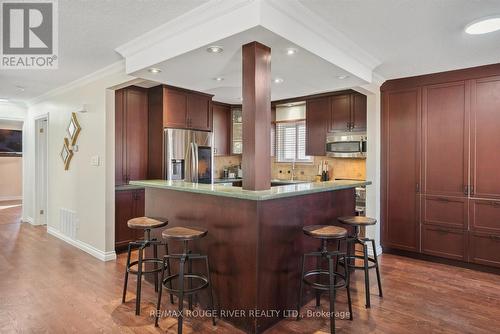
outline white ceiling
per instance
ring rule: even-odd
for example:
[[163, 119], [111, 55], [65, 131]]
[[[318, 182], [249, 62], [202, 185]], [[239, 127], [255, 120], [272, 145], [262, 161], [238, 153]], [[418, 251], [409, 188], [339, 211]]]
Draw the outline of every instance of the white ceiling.
[[333, 0], [298, 0], [305, 6], [330, 23], [335, 29], [339, 30], [373, 56], [383, 62], [375, 71], [387, 79], [417, 75], [482, 65], [500, 62], [500, 31], [489, 34], [472, 36], [464, 33], [464, 27], [476, 19], [500, 14], [500, 0], [494, 0]]
[[[46, 92], [82, 77], [109, 65], [122, 59], [120, 55], [114, 51], [116, 47], [164, 23], [173, 19], [208, 1], [206, 0], [72, 0], [58, 1], [59, 21], [59, 70], [0, 70], [0, 98], [8, 98], [13, 101], [25, 101], [36, 97]], [[22, 91], [15, 86], [21, 86], [26, 89]]]
[[[135, 76], [164, 83], [175, 86], [201, 91], [215, 95], [213, 100], [235, 104], [241, 103], [242, 89], [242, 46], [255, 40], [271, 48], [271, 66], [272, 78], [283, 78], [283, 83], [278, 84], [273, 82], [271, 93], [272, 100], [277, 100], [317, 93], [338, 90], [359, 85], [366, 82], [346, 72], [340, 68], [262, 27], [256, 27], [218, 41], [211, 44], [223, 47], [224, 52], [216, 54], [206, 52], [208, 45], [152, 66], [163, 71], [158, 74], [151, 74], [146, 69], [131, 74]], [[287, 48], [297, 49], [297, 53], [293, 55], [286, 55]], [[215, 77], [223, 77], [224, 81], [215, 81]], [[338, 79], [343, 75], [350, 75], [344, 79]]]
[[[469, 36], [463, 32], [464, 26], [475, 19], [500, 13], [500, 0], [298, 0], [305, 16], [309, 12], [334, 30], [339, 32], [381, 63], [374, 71], [387, 79], [500, 62], [500, 31], [485, 35]], [[208, 0], [59, 0], [59, 70], [0, 70], [0, 98], [7, 97], [14, 101], [26, 101], [104, 67], [122, 59], [114, 50], [125, 43], [208, 2]], [[161, 75], [168, 73], [173, 76], [164, 79], [182, 86], [211, 92], [227, 100], [239, 97], [241, 92], [238, 67], [242, 65], [234, 43], [259, 39], [273, 48], [273, 74], [284, 78], [285, 82], [281, 86], [273, 85], [273, 99], [301, 94], [325, 89], [358, 84], [354, 76], [338, 85], [334, 77], [338, 68], [303, 49], [292, 59], [279, 52], [288, 44], [287, 40], [262, 29], [252, 29], [253, 36], [245, 35], [247, 31], [232, 37], [228, 37], [226, 51], [221, 57], [208, 60], [204, 49], [194, 50], [181, 57], [173, 58], [166, 62], [169, 66]], [[293, 0], [268, 0], [279, 8]], [[218, 74], [227, 78], [220, 83], [210, 79]], [[330, 34], [331, 30], [323, 29], [324, 34]], [[22, 91], [15, 86], [23, 86], [26, 90]], [[220, 5], [228, 0], [219, 0]], [[358, 55], [350, 53], [354, 59]], [[182, 77], [187, 72], [190, 77]]]

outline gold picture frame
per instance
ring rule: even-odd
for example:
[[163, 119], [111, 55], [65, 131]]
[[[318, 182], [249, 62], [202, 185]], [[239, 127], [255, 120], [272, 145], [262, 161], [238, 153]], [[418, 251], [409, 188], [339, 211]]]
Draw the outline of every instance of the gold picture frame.
[[69, 136], [70, 147], [76, 145], [77, 140], [79, 135], [81, 131], [81, 127], [78, 121], [76, 113], [73, 112], [71, 116], [71, 117], [70, 121], [66, 130]]
[[63, 146], [61, 150], [60, 155], [64, 165], [64, 169], [66, 172], [69, 168], [71, 160], [73, 156], [73, 152], [70, 147], [70, 143], [68, 138], [65, 137], [64, 140]]

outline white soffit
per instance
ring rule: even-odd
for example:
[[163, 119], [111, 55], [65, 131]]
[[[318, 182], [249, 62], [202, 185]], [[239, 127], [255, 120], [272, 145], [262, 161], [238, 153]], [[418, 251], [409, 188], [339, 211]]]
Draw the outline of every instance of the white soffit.
[[156, 64], [255, 27], [261, 26], [318, 56], [366, 82], [372, 82], [372, 70], [381, 63], [372, 57], [338, 31], [333, 29], [325, 20], [305, 7], [296, 0], [211, 0], [203, 5], [115, 49], [126, 59], [126, 70], [129, 74], [151, 67]]

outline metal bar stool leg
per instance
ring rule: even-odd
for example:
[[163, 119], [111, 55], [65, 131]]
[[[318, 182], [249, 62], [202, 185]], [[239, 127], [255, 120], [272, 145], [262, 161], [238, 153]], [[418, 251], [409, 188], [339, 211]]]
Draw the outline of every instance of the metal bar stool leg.
[[[155, 292], [158, 292], [158, 280], [159, 272], [155, 272], [154, 275]], [[157, 244], [153, 244], [153, 256], [156, 260], [158, 257], [158, 253]], [[158, 266], [157, 262], [154, 262], [154, 270], [158, 270]]]
[[[188, 304], [189, 310], [193, 311], [193, 296], [191, 293], [188, 297]], [[191, 274], [192, 272], [192, 259], [191, 259], [188, 254], [187, 263], [188, 261], [188, 274]], [[188, 289], [192, 289], [192, 278], [189, 278], [188, 283]], [[191, 253], [191, 251], [188, 252]]]
[[208, 284], [209, 292], [209, 299], [210, 305], [209, 305], [211, 312], [213, 326], [217, 325], [216, 324], [214, 312], [215, 307], [214, 306], [214, 298], [213, 293], [212, 282], [210, 276], [210, 269], [208, 256], [205, 256], [207, 273]]
[[[317, 290], [315, 291], [316, 297], [316, 307], [320, 307], [321, 290]], [[318, 257], [317, 260], [317, 270], [319, 270], [321, 269], [321, 265], [322, 257]], [[319, 284], [320, 280], [319, 274], [316, 279], [317, 284], [318, 282]]]
[[[167, 275], [170, 276], [171, 276], [170, 258], [168, 257], [166, 257]], [[169, 255], [168, 243], [165, 242], [165, 254], [168, 255]], [[170, 294], [170, 300], [171, 304], [174, 304], [173, 294]], [[172, 283], [170, 280], [169, 284], [169, 288], [172, 289]], [[165, 268], [165, 261], [163, 265]], [[162, 279], [160, 282], [163, 282], [163, 277]], [[164, 283], [160, 283], [162, 284]]]
[[125, 303], [126, 297], [127, 288], [128, 282], [129, 269], [131, 253], [131, 244], [129, 244], [128, 247], [127, 259], [126, 266], [124, 282], [123, 293], [122, 299], [122, 303]]
[[142, 264], [143, 254], [143, 249], [141, 246], [138, 250], [138, 260], [137, 281], [136, 302], [136, 315], [140, 315], [140, 307], [141, 293], [142, 273], [142, 268], [143, 262]]
[[363, 243], [364, 266], [365, 282], [365, 286], [366, 304], [366, 308], [370, 308], [370, 287], [369, 280], [368, 255], [367, 244]]
[[[349, 319], [352, 320], [353, 320], [352, 304], [350, 290], [350, 274], [348, 269], [347, 268], [347, 264], [345, 267], [346, 286], [348, 303], [349, 311]], [[344, 256], [344, 263], [345, 265], [347, 260]]]
[[330, 323], [331, 333], [334, 334], [335, 332], [335, 286], [334, 269], [333, 260], [331, 256], [328, 257], [329, 267], [329, 281], [330, 285], [329, 289], [330, 309]]
[[158, 323], [160, 315], [160, 311], [162, 294], [163, 283], [165, 272], [166, 261], [168, 261], [168, 257], [164, 257], [162, 267], [160, 279], [161, 279], [160, 282], [158, 294], [156, 310], [155, 315], [155, 327], [158, 327]]
[[178, 275], [179, 283], [178, 289], [179, 291], [179, 299], [178, 312], [179, 310], [178, 319], [178, 334], [182, 334], [183, 316], [183, 312], [184, 290], [184, 268], [186, 260], [186, 256], [185, 255], [180, 259], [179, 272], [179, 277]]
[[305, 255], [303, 255], [302, 258], [302, 269], [300, 278], [299, 291], [298, 295], [297, 314], [297, 320], [301, 319], [300, 318], [300, 310], [302, 302], [302, 298], [303, 286], [304, 284], [303, 279], [305, 271]]
[[379, 296], [382, 297], [383, 297], [381, 281], [379, 267], [378, 261], [378, 257], [376, 251], [375, 240], [371, 240], [373, 250], [375, 265], [376, 263], [376, 271], [378, 286], [379, 292]]

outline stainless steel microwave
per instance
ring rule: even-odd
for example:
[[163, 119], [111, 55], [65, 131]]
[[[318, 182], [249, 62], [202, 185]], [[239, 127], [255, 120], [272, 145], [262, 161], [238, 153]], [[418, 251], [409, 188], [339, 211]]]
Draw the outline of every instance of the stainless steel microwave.
[[331, 157], [344, 158], [366, 158], [367, 146], [367, 138], [366, 133], [336, 133], [328, 136], [326, 143], [326, 152], [327, 156]]

